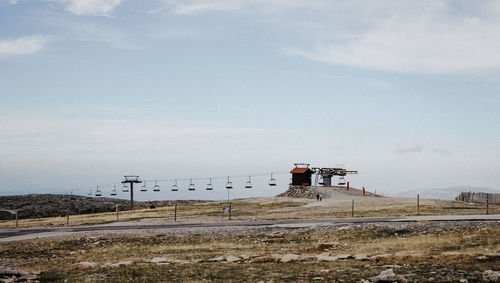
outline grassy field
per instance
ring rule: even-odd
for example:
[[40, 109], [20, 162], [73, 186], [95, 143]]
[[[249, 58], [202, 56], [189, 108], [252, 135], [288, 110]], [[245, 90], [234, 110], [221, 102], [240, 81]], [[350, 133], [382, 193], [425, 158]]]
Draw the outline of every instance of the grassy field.
[[[41, 281], [72, 282], [91, 282], [104, 280], [110, 282], [171, 282], [196, 281], [253, 282], [261, 280], [288, 281], [309, 281], [316, 280], [354, 282], [377, 275], [383, 270], [390, 268], [412, 282], [457, 282], [465, 277], [471, 282], [480, 282], [482, 271], [490, 269], [497, 270], [500, 265], [500, 255], [484, 256], [490, 253], [500, 253], [500, 226], [497, 222], [460, 229], [419, 229], [408, 227], [388, 227], [381, 225], [373, 225], [366, 227], [353, 227], [325, 233], [303, 233], [233, 236], [173, 236], [161, 235], [140, 237], [136, 236], [108, 236], [34, 240], [0, 244], [0, 258], [4, 264], [29, 271], [41, 271], [40, 277]], [[366, 254], [369, 258], [361, 260], [351, 258], [326, 262], [315, 260], [319, 256], [336, 256], [342, 254]], [[232, 255], [241, 258], [241, 262], [209, 262], [215, 257]], [[302, 256], [300, 260], [288, 262], [277, 260], [286, 254], [294, 254]], [[169, 263], [159, 264], [150, 262], [153, 257], [165, 257]], [[79, 262], [93, 262], [96, 266], [85, 268]], [[375, 259], [370, 257], [381, 254], [388, 254]], [[118, 262], [126, 262], [118, 267]], [[429, 225], [423, 223], [414, 225]]]
[[[351, 200], [319, 203], [304, 199], [272, 198], [260, 202], [248, 200], [236, 200], [232, 202], [232, 220], [265, 220], [288, 219], [310, 219], [344, 217], [351, 217]], [[417, 215], [416, 203], [412, 200], [406, 199], [379, 198], [368, 197], [364, 199], [355, 199], [355, 217], [375, 217], [394, 216]], [[177, 218], [178, 222], [210, 222], [227, 221], [227, 215], [222, 215], [222, 207], [229, 205], [225, 202], [208, 202], [193, 204], [178, 204]], [[463, 215], [480, 214], [485, 214], [486, 210], [485, 204], [469, 204], [457, 201], [421, 200], [420, 215], [440, 215], [459, 214]], [[146, 218], [153, 218], [162, 219], [166, 222], [173, 222], [174, 210], [173, 206], [152, 209], [144, 209], [132, 211], [119, 211], [119, 221], [126, 221], [139, 220]], [[70, 225], [84, 225], [108, 223], [117, 221], [116, 213], [95, 213], [97, 214], [71, 215], [69, 221]], [[20, 228], [48, 226], [66, 226], [66, 217], [52, 217], [50, 218], [24, 219], [19, 220], [18, 224]], [[16, 228], [15, 220], [0, 221], [0, 229]], [[490, 205], [490, 214], [500, 214], [500, 205]]]

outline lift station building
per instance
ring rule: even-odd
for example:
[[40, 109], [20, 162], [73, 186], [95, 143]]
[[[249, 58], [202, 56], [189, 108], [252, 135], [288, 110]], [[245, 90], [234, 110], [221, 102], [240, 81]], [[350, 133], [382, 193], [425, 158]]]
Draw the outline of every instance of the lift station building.
[[294, 186], [311, 186], [312, 181], [312, 177], [313, 171], [309, 168], [309, 164], [307, 164], [297, 163], [296, 165], [295, 163], [295, 168], [290, 172], [292, 175], [292, 183], [290, 183]]

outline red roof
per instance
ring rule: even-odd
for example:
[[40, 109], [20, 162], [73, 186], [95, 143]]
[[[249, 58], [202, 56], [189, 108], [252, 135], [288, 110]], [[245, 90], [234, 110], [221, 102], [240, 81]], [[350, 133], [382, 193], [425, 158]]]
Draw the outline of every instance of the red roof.
[[310, 169], [308, 168], [301, 167], [303, 168], [296, 167], [298, 168], [294, 168], [290, 173], [295, 173], [302, 174], [308, 172], [306, 171], [310, 171]]

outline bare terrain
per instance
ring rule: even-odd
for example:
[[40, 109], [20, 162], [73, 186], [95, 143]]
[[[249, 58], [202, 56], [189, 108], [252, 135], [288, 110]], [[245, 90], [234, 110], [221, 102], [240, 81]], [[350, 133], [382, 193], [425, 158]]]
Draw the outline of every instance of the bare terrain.
[[[65, 227], [66, 217], [20, 220], [19, 225], [23, 229], [13, 229], [16, 223], [11, 220], [1, 222], [0, 240], [0, 278], [4, 280], [67, 282], [181, 282], [190, 281], [247, 282], [264, 281], [398, 282], [498, 282], [500, 261], [500, 211], [498, 206], [490, 206], [488, 216], [484, 205], [464, 203], [457, 201], [421, 200], [418, 216], [415, 198], [388, 198], [375, 195], [364, 196], [355, 191], [348, 193], [332, 189], [321, 202], [315, 199], [283, 197], [242, 199], [232, 201], [233, 210], [231, 218], [221, 210], [229, 204], [217, 202], [178, 204], [177, 222], [173, 221], [173, 206], [120, 212], [118, 222], [115, 213], [70, 216], [70, 226]], [[351, 218], [353, 199], [355, 204], [354, 218]], [[19, 238], [8, 238], [17, 233]]]

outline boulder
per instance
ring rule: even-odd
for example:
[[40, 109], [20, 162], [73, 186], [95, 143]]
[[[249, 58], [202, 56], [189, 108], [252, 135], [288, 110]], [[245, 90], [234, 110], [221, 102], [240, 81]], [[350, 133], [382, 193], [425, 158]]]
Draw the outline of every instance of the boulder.
[[228, 262], [238, 262], [242, 260], [241, 258], [231, 255], [227, 255], [229, 256], [225, 256], [225, 260]]
[[354, 259], [357, 260], [368, 260], [368, 256], [365, 254], [356, 254], [355, 256], [354, 254]]
[[373, 259], [381, 259], [389, 257], [393, 256], [391, 255], [393, 254], [383, 253], [385, 254], [380, 254], [374, 255], [369, 258]]
[[483, 279], [483, 281], [488, 282], [500, 282], [500, 273], [499, 271], [485, 270], [482, 275]]
[[319, 254], [321, 255], [317, 255], [316, 257], [319, 263], [320, 262], [329, 262], [336, 261], [338, 258], [334, 256], [324, 255], [326, 254]]
[[392, 283], [407, 283], [407, 281], [403, 276], [395, 274], [393, 270], [394, 269], [388, 269], [383, 271], [377, 276], [371, 277], [369, 278], [369, 282]]
[[209, 262], [217, 262], [224, 261], [225, 259], [225, 257], [223, 256], [220, 256], [207, 260]]
[[78, 263], [77, 264], [78, 268], [82, 269], [93, 268], [97, 267], [98, 265], [98, 264], [94, 262], [83, 261]]
[[281, 262], [285, 263], [293, 261], [297, 261], [300, 257], [300, 255], [294, 254], [286, 254], [282, 256], [280, 260]]
[[154, 263], [166, 263], [167, 261], [167, 259], [163, 257], [155, 257], [149, 262]]
[[279, 259], [272, 256], [267, 255], [265, 256], [260, 256], [252, 259], [251, 262], [252, 263], [263, 263], [274, 262], [279, 261], [277, 260]]

